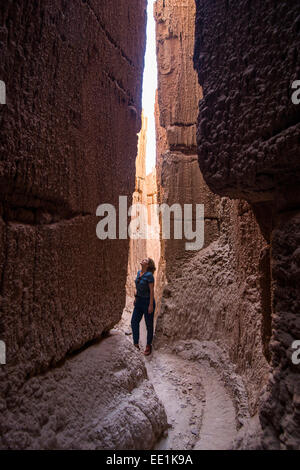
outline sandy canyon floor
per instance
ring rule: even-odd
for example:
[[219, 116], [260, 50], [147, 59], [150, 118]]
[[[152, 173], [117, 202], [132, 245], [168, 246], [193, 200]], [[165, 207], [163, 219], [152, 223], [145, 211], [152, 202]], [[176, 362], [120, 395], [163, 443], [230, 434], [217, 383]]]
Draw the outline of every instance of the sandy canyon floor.
[[[148, 376], [158, 396], [165, 408], [169, 426], [162, 437], [156, 444], [154, 449], [183, 450], [230, 449], [241, 425], [249, 418], [246, 393], [241, 378], [235, 373], [234, 365], [230, 363], [224, 351], [217, 344], [207, 341], [201, 342], [196, 340], [175, 342], [177, 344], [165, 344], [156, 349], [154, 345], [150, 356], [144, 356], [143, 351], [146, 344], [146, 326], [143, 318], [140, 325], [140, 340], [141, 354], [144, 358]], [[125, 333], [129, 341], [132, 341], [130, 322], [130, 315], [125, 313], [121, 322], [116, 327]]]

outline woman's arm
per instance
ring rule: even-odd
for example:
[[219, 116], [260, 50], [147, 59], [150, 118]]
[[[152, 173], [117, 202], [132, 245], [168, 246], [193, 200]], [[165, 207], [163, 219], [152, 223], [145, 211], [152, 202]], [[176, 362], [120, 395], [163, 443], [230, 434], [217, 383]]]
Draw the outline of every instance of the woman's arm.
[[148, 314], [153, 313], [153, 309], [154, 293], [154, 282], [150, 282], [152, 283], [149, 283], [150, 295], [150, 301], [148, 309]]
[[[137, 292], [136, 281], [135, 283], [135, 295], [134, 293], [135, 298], [134, 303], [134, 307], [136, 304], [136, 300]], [[139, 276], [140, 270], [139, 272], [138, 270], [137, 275], [137, 279]]]

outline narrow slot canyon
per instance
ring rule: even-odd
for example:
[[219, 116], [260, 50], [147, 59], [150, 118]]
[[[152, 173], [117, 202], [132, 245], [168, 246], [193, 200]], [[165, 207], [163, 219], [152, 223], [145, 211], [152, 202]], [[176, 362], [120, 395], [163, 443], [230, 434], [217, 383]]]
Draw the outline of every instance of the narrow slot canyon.
[[[117, 0], [31, 1], [17, 0], [0, 6], [0, 81], [5, 82], [6, 102], [0, 105], [1, 138], [0, 179], [0, 450], [300, 450], [300, 175], [300, 104], [293, 101], [293, 83], [300, 80], [299, 46], [300, 4], [295, 3], [239, 0]], [[140, 351], [134, 345], [131, 320], [137, 299], [136, 276], [143, 259], [152, 258], [156, 267], [154, 275], [154, 332], [151, 355], [143, 355], [147, 342], [146, 313], [140, 321]], [[147, 237], [139, 224], [132, 225], [137, 215], [128, 208], [144, 206]], [[187, 227], [192, 227], [194, 239], [203, 226], [204, 239], [201, 248], [186, 249], [196, 241], [188, 236]], [[156, 207], [170, 208], [170, 237], [165, 237], [163, 215]], [[195, 210], [198, 204], [204, 207], [204, 217]], [[154, 97], [150, 110], [143, 105]], [[193, 208], [183, 221], [188, 206]], [[131, 224], [135, 236], [128, 236]]]

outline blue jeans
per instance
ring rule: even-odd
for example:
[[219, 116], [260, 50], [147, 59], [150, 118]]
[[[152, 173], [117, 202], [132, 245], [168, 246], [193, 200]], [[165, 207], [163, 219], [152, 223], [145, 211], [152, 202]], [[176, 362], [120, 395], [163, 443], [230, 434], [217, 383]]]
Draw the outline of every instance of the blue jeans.
[[144, 316], [147, 329], [147, 345], [151, 345], [153, 337], [153, 329], [155, 306], [155, 299], [153, 302], [153, 311], [150, 315], [148, 312], [148, 309], [150, 301], [150, 298], [145, 298], [137, 297], [131, 320], [131, 324], [133, 336], [133, 340], [134, 344], [139, 344], [139, 328], [140, 322], [144, 314]]

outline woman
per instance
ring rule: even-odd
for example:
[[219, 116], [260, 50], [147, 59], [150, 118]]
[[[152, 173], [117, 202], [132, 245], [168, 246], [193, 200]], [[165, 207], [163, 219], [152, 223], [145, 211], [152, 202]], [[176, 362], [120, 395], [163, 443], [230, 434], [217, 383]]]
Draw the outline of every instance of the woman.
[[144, 354], [147, 355], [151, 354], [152, 349], [153, 329], [153, 324], [155, 307], [154, 290], [154, 279], [153, 274], [156, 269], [154, 261], [150, 258], [145, 258], [140, 263], [142, 268], [138, 271], [137, 276], [135, 281], [136, 285], [136, 290], [133, 314], [132, 315], [131, 324], [133, 335], [134, 346], [139, 350], [139, 325], [143, 315], [144, 315], [147, 329], [147, 345]]

